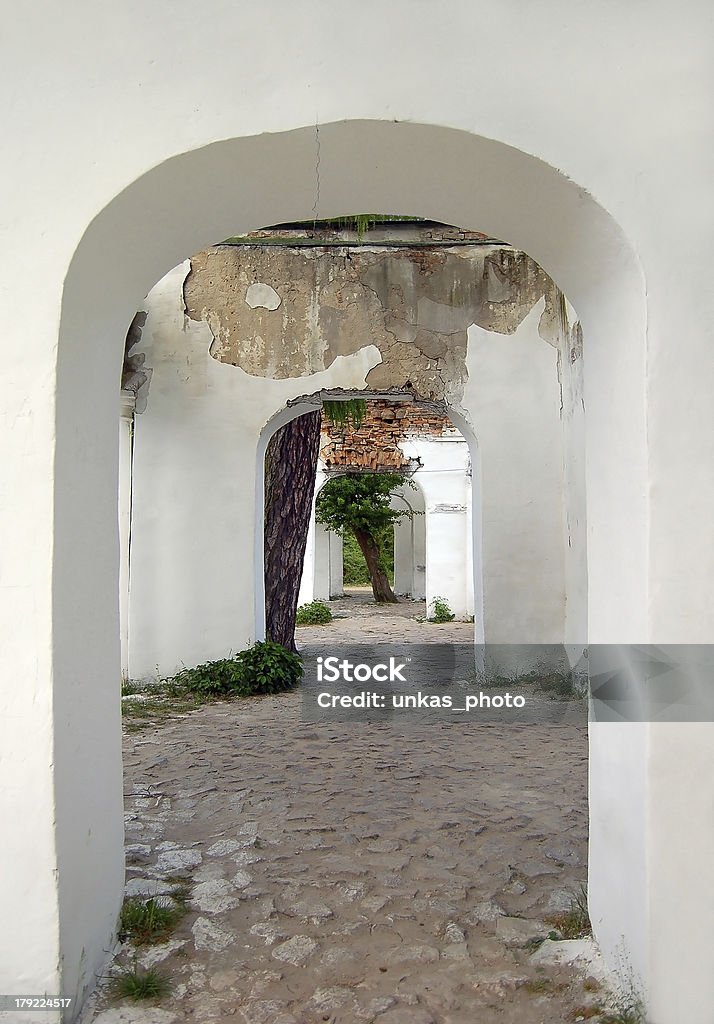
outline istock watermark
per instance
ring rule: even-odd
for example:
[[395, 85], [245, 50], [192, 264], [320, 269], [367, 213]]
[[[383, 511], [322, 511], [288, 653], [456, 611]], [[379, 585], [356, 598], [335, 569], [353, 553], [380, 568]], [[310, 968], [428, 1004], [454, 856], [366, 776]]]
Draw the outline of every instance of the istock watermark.
[[304, 716], [311, 721], [397, 719], [406, 722], [429, 715], [450, 721], [517, 723], [652, 722], [714, 722], [714, 645], [551, 645], [387, 644], [342, 644], [317, 656], [305, 655]]
[[498, 709], [505, 708], [526, 708], [526, 697], [521, 694], [514, 695], [510, 693], [467, 695], [456, 699], [450, 694], [436, 694], [419, 691], [415, 694], [394, 694], [390, 696], [373, 692], [362, 691], [352, 695], [322, 691], [317, 696], [317, 706], [323, 709], [334, 708], [381, 709], [389, 705], [395, 709], [423, 709], [442, 708], [459, 712], [468, 712], [478, 708]]
[[[305, 718], [310, 721], [371, 721], [416, 722], [430, 716], [451, 721], [493, 721], [520, 723], [551, 721], [558, 722], [574, 718], [585, 721], [586, 713], [584, 699], [573, 690], [573, 701], [553, 698], [530, 684], [521, 685], [516, 672], [510, 677], [492, 672], [486, 675], [480, 653], [473, 645], [428, 643], [419, 645], [363, 644], [341, 645], [318, 655], [304, 657], [303, 704]], [[537, 665], [521, 660], [518, 665], [545, 668], [546, 661], [561, 667], [562, 650], [549, 648], [538, 651]]]
[[410, 657], [400, 664], [397, 658], [390, 656], [387, 663], [369, 664], [365, 662], [354, 663], [347, 658], [340, 658], [336, 656], [329, 656], [325, 658], [318, 656], [316, 660], [317, 681], [332, 682], [340, 681], [349, 682], [408, 682], [403, 674]]

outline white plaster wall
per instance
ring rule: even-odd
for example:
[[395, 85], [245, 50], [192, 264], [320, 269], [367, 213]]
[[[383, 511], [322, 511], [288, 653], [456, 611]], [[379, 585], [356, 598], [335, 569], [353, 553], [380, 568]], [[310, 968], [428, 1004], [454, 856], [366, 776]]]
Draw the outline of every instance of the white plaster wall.
[[[440, 438], [422, 437], [408, 438], [399, 445], [408, 459], [418, 459], [421, 465], [413, 477], [423, 494], [425, 513], [424, 519], [425, 543], [425, 595], [428, 613], [431, 614], [433, 600], [438, 597], [445, 599], [456, 616], [462, 618], [472, 613], [474, 567], [466, 557], [471, 529], [469, 493], [471, 489], [471, 469], [467, 444], [458, 435]], [[475, 566], [475, 572], [480, 575], [480, 566]]]
[[328, 601], [332, 598], [341, 596], [343, 592], [343, 544], [341, 535], [329, 530], [320, 523], [315, 523], [315, 537], [314, 598], [324, 601]]
[[413, 596], [414, 567], [414, 524], [409, 518], [395, 521], [394, 528], [394, 591], [397, 596]]
[[129, 594], [132, 487], [133, 438], [135, 399], [134, 393], [122, 392], [119, 428], [119, 500], [118, 505], [120, 553], [119, 593], [120, 605], [121, 675], [124, 680], [129, 678]]
[[486, 642], [496, 644], [556, 644], [564, 641], [566, 603], [564, 446], [558, 368], [558, 350], [541, 338], [537, 329], [545, 305], [542, 299], [510, 337], [472, 326], [469, 331], [467, 398], [481, 454], [483, 585]]
[[409, 595], [415, 600], [426, 600], [426, 538], [425, 505], [422, 489], [416, 481], [416, 473], [412, 480], [415, 484], [415, 488], [403, 488], [395, 493], [393, 507], [411, 510], [415, 514], [410, 517], [404, 517], [395, 523], [394, 532], [394, 541], [395, 593]]
[[[256, 454], [259, 438], [281, 405], [302, 391], [330, 387], [364, 387], [364, 376], [377, 360], [376, 350], [368, 346], [353, 356], [338, 359], [328, 371], [311, 376], [309, 388], [304, 381], [271, 381], [250, 376], [239, 368], [217, 362], [209, 354], [211, 336], [207, 326], [184, 318], [182, 287], [189, 266], [186, 262], [173, 270], [153, 288], [144, 305], [148, 315], [140, 342], [132, 352], [146, 354], [146, 366], [153, 369], [146, 410], [135, 418], [130, 623], [130, 675], [137, 680], [174, 674], [178, 669], [241, 650], [255, 640], [256, 536], [262, 543], [262, 530], [256, 532]], [[314, 560], [318, 539], [312, 530], [309, 545]]]
[[[551, 273], [579, 310], [587, 341], [586, 370], [589, 602], [589, 641], [711, 642], [714, 599], [714, 548], [709, 542], [714, 486], [714, 352], [711, 345], [714, 196], [711, 187], [713, 9], [707, 0], [597, 5], [561, 0], [532, 5], [457, 2], [449, 7], [408, 2], [288, 6], [277, 0], [252, 8], [210, 0], [200, 10], [214, 56], [211, 75], [188, 53], [197, 28], [195, 4], [162, 0], [141, 6], [80, 0], [60, 8], [13, 7], [2, 41], [3, 106], [2, 241], [8, 259], [0, 288], [5, 335], [2, 402], [3, 469], [0, 526], [3, 537], [1, 632], [4, 676], [19, 683], [3, 690], [0, 745], [3, 752], [2, 819], [15, 823], [3, 852], [2, 920], [13, 920], [12, 945], [0, 959], [0, 989], [51, 990], [62, 962], [63, 991], [78, 995], [101, 967], [120, 901], [119, 646], [116, 393], [125, 327], [149, 287], [182, 258], [226, 233], [295, 218], [353, 210], [386, 209], [472, 225], [523, 248]], [[594, 916], [611, 922], [605, 953], [619, 931], [648, 986], [652, 1024], [708, 1024], [714, 984], [708, 961], [714, 894], [701, 884], [701, 866], [711, 854], [712, 728], [600, 729], [591, 754], [592, 836], [598, 862], [590, 883]], [[400, 38], [387, 63], [373, 45], [375, 22], [385, 38]], [[614, 787], [606, 765], [634, 751]], [[316, 190], [315, 118], [321, 122], [320, 190]], [[265, 25], [280, 62], [264, 62]], [[361, 55], [354, 67], [344, 61], [345, 37]], [[482, 47], [485, 33], [504, 46]], [[643, 814], [645, 835], [630, 824]]]
[[333, 533], [328, 536], [329, 556], [330, 584], [329, 591], [330, 597], [339, 597], [344, 595], [344, 588], [343, 539], [341, 535]]
[[324, 601], [329, 601], [331, 594], [331, 560], [336, 551], [333, 551], [331, 542], [333, 534], [320, 523], [315, 523], [315, 557], [314, 580], [314, 598]]
[[298, 596], [298, 606], [311, 602], [315, 599], [316, 567], [316, 546], [315, 541], [316, 525], [313, 506], [313, 513], [310, 519], [306, 541], [306, 547]]
[[574, 345], [576, 350], [577, 312], [566, 302], [564, 311], [567, 319], [559, 338], [559, 375], [561, 395], [561, 414], [563, 461], [564, 499], [565, 614], [564, 635], [572, 656], [577, 660], [586, 646], [588, 636], [586, 485], [585, 453], [586, 449], [586, 422], [584, 398], [584, 358], [574, 358]]

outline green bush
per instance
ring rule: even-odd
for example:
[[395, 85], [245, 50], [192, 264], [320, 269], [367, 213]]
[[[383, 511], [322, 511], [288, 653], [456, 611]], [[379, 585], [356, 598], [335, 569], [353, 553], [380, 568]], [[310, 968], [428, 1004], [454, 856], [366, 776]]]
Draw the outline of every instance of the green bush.
[[218, 660], [205, 663], [193, 668], [182, 670], [170, 681], [175, 689], [186, 691], [206, 698], [223, 696], [240, 695], [244, 693], [242, 672], [239, 663], [236, 658]]
[[451, 610], [446, 600], [437, 596], [431, 601], [432, 608], [432, 612], [427, 621], [438, 623], [445, 623], [455, 620], [455, 615]]
[[229, 659], [223, 659], [205, 663], [194, 668], [181, 670], [170, 682], [175, 692], [191, 693], [207, 699], [214, 698], [274, 693], [290, 689], [298, 684], [303, 672], [301, 659], [278, 643], [263, 641]]
[[328, 606], [323, 601], [315, 600], [297, 608], [296, 625], [300, 626], [319, 625], [326, 624], [332, 621], [332, 614]]
[[237, 655], [236, 659], [239, 664], [243, 685], [247, 694], [266, 694], [279, 692], [294, 688], [299, 684], [303, 671], [302, 661], [299, 656], [289, 651], [280, 644], [270, 641], [258, 642], [252, 647]]

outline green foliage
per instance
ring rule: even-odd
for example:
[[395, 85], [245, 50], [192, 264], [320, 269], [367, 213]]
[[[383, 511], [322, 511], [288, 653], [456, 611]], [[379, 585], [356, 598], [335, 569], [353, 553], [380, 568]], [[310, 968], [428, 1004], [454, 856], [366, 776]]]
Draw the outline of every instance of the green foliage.
[[352, 399], [341, 401], [324, 400], [322, 404], [323, 414], [331, 426], [343, 432], [348, 429], [358, 430], [363, 423], [367, 410], [367, 404], [365, 400], [357, 399]]
[[130, 898], [124, 901], [120, 918], [119, 938], [124, 942], [127, 938], [136, 945], [154, 944], [165, 941], [186, 911], [185, 900], [175, 903], [170, 900], [161, 900], [154, 898], [144, 901], [138, 898]]
[[[370, 581], [368, 569], [363, 555], [352, 532], [345, 534], [343, 541], [343, 581], [346, 586], [356, 586], [369, 585]], [[381, 562], [391, 584], [394, 580], [394, 536], [393, 527], [391, 524], [378, 531], [374, 535], [381, 553]]]
[[400, 518], [413, 515], [408, 510], [394, 509], [390, 507], [391, 496], [395, 490], [406, 485], [415, 486], [401, 474], [389, 473], [348, 473], [329, 480], [319, 493], [316, 503], [316, 520], [331, 530], [342, 533], [358, 530], [368, 532], [375, 536], [386, 527], [390, 527]]
[[297, 685], [302, 675], [302, 663], [299, 657], [281, 645], [270, 641], [258, 641], [253, 647], [241, 652], [233, 658], [208, 662], [191, 669], [185, 669], [178, 673], [171, 682], [177, 692], [186, 692], [209, 698], [213, 698], [274, 693], [290, 689]]
[[111, 988], [111, 993], [114, 998], [138, 1001], [162, 998], [170, 993], [171, 987], [169, 980], [162, 972], [154, 969], [143, 970], [136, 967], [130, 970], [125, 970], [116, 975], [112, 981]]
[[332, 621], [332, 614], [328, 606], [323, 601], [315, 600], [311, 602], [298, 607], [296, 617], [296, 625], [300, 626], [319, 625], [326, 624]]
[[240, 664], [236, 657], [208, 662], [195, 667], [181, 670], [171, 681], [177, 693], [180, 691], [192, 693], [202, 697], [213, 698], [224, 696], [243, 695], [247, 693], [244, 687], [244, 682]]
[[280, 692], [297, 687], [303, 674], [302, 662], [299, 656], [289, 651], [280, 644], [267, 640], [255, 645], [237, 655], [245, 694], [267, 694]]
[[439, 624], [449, 622], [455, 620], [455, 615], [451, 610], [446, 600], [440, 597], [437, 597], [432, 600], [431, 605], [432, 610], [430, 615], [428, 621]]

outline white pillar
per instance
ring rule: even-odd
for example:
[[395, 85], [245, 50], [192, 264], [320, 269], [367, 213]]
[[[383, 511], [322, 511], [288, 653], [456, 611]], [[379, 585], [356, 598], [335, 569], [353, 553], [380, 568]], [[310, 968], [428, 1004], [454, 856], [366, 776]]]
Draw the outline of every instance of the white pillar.
[[298, 599], [298, 606], [312, 602], [315, 597], [315, 585], [316, 567], [315, 560], [316, 538], [316, 526], [313, 506], [313, 512], [311, 516], [308, 532]]
[[133, 392], [121, 391], [121, 404], [119, 448], [119, 497], [118, 504], [120, 556], [119, 583], [121, 662], [122, 679], [127, 679], [129, 672], [129, 598], [130, 576], [130, 548], [132, 493], [133, 431], [134, 423], [135, 396]]
[[396, 521], [394, 525], [394, 591], [399, 596], [412, 596], [414, 580], [414, 524], [412, 519], [405, 517]]
[[[413, 477], [424, 496], [425, 516], [415, 518], [414, 573], [414, 597], [421, 597], [419, 565], [426, 565], [425, 593], [428, 613], [432, 612], [432, 602], [437, 597], [443, 598], [457, 617], [463, 618], [473, 613], [473, 574], [470, 557], [470, 518], [468, 514], [467, 495], [471, 486], [468, 447], [462, 436], [410, 438], [402, 447], [407, 457], [420, 459], [421, 467]], [[424, 521], [425, 551], [423, 560], [419, 535], [419, 520]]]
[[466, 509], [464, 505], [427, 502], [426, 517], [426, 596], [428, 613], [433, 612], [432, 603], [438, 597], [445, 600], [454, 614], [460, 618], [469, 614], [466, 596], [465, 550], [466, 546]]
[[314, 577], [313, 600], [329, 601], [331, 585], [330, 564], [330, 547], [332, 534], [323, 524], [315, 522], [314, 527]]
[[422, 507], [421, 514], [414, 517], [413, 524], [413, 556], [414, 560], [413, 573], [412, 596], [414, 600], [426, 600], [426, 518], [424, 504], [422, 496], [420, 503]]
[[328, 534], [329, 558], [329, 598], [344, 596], [343, 567], [343, 539], [342, 535], [331, 530]]

